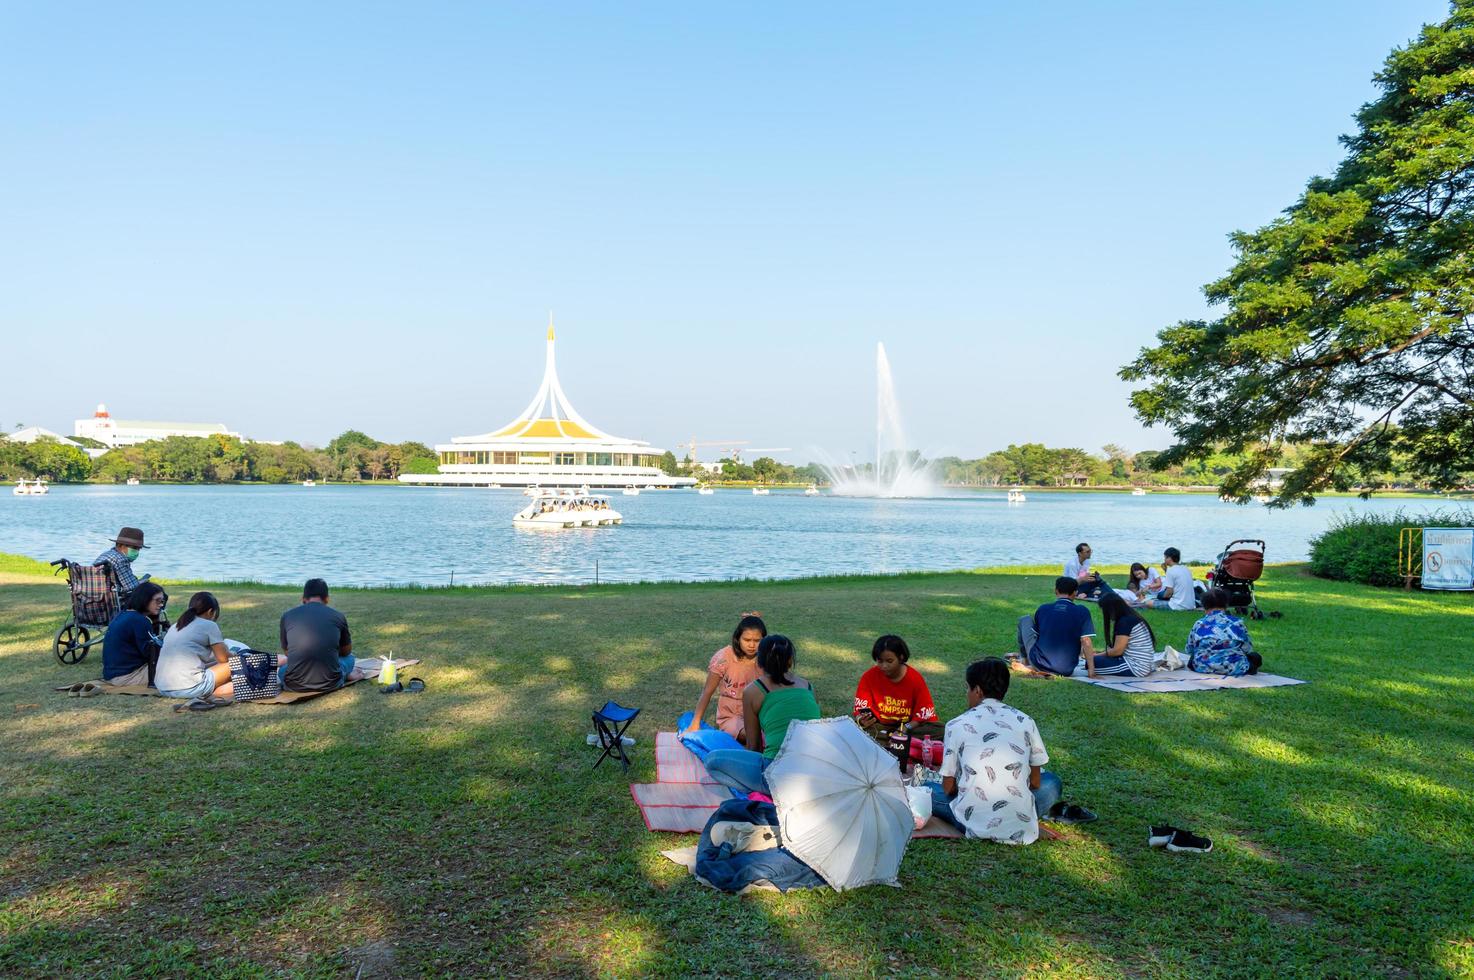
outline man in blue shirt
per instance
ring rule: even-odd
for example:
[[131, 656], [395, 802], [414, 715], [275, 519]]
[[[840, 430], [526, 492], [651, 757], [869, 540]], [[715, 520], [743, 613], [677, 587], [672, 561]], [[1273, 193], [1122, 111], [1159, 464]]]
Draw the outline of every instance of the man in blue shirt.
[[1075, 603], [1073, 599], [1080, 583], [1072, 577], [1062, 576], [1055, 580], [1055, 602], [1040, 606], [1032, 616], [1021, 617], [1018, 628], [1019, 650], [1024, 662], [1038, 671], [1067, 676], [1073, 673], [1081, 657], [1094, 653], [1092, 639], [1095, 633], [1093, 620], [1088, 609]]

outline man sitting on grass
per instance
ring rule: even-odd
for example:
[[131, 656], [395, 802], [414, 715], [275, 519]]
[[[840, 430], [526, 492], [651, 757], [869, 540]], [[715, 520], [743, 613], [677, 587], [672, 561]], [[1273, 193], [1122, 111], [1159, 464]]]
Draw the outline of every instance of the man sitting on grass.
[[1011, 844], [1030, 844], [1042, 835], [1055, 840], [1059, 835], [1039, 825], [1039, 814], [1049, 815], [1060, 801], [1061, 781], [1058, 776], [1041, 768], [1049, 759], [1036, 725], [1030, 717], [1002, 702], [1010, 683], [1009, 667], [1001, 658], [991, 657], [970, 664], [966, 671], [969, 710], [946, 724], [940, 785], [932, 784], [933, 814], [962, 830], [970, 838], [984, 838]]
[[1165, 608], [1175, 611], [1189, 611], [1197, 608], [1196, 587], [1191, 570], [1182, 564], [1180, 550], [1174, 547], [1169, 547], [1164, 550], [1163, 569], [1164, 588], [1157, 596], [1157, 608]]
[[1089, 610], [1073, 601], [1078, 588], [1077, 579], [1062, 575], [1055, 582], [1055, 602], [1039, 607], [1033, 615], [1020, 618], [1018, 628], [1018, 649], [1025, 665], [1022, 670], [1067, 676], [1074, 672], [1081, 658], [1093, 654], [1093, 639], [1095, 628]]
[[1076, 557], [1066, 562], [1064, 566], [1063, 575], [1075, 579], [1077, 583], [1077, 594], [1082, 597], [1094, 598], [1099, 596], [1105, 584], [1101, 576], [1090, 567], [1093, 552], [1089, 544], [1082, 542], [1075, 549]]
[[283, 687], [287, 691], [306, 692], [332, 691], [344, 685], [354, 670], [351, 638], [345, 615], [330, 606], [328, 586], [322, 578], [314, 578], [305, 582], [301, 604], [283, 614], [280, 623], [280, 646], [287, 655], [287, 662], [279, 669]]

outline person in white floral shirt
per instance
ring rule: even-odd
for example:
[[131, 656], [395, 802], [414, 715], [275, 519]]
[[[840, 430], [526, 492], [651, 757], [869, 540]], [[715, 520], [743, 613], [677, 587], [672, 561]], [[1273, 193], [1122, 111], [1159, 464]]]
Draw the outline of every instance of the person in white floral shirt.
[[[1038, 815], [1050, 813], [1060, 799], [1061, 781], [1057, 775], [1042, 770], [1049, 758], [1034, 720], [1002, 701], [1010, 682], [1010, 670], [1003, 659], [991, 657], [972, 663], [966, 670], [969, 710], [946, 724], [940, 786], [933, 784], [933, 813], [964, 831], [967, 837], [989, 839], [1011, 844], [1030, 844], [1041, 836]], [[1053, 839], [1056, 835], [1045, 827], [1042, 834]]]

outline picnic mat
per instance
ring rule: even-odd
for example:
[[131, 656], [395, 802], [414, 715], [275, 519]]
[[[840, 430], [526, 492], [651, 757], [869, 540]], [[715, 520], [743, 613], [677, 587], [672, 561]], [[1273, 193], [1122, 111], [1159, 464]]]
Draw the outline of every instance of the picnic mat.
[[[682, 744], [674, 732], [660, 732], [656, 734], [655, 751], [657, 782], [650, 784], [631, 784], [631, 794], [649, 830], [657, 832], [700, 833], [720, 803], [732, 797], [731, 791], [711, 779], [700, 759]], [[962, 832], [933, 816], [922, 829], [915, 832], [915, 838], [938, 837], [961, 838]]]
[[1211, 690], [1268, 688], [1304, 684], [1305, 681], [1277, 675], [1263, 673], [1233, 677], [1200, 673], [1185, 668], [1171, 671], [1160, 670], [1142, 678], [1115, 676], [1090, 678], [1081, 667], [1069, 679], [1129, 694], [1142, 693], [1173, 693]]
[[[99, 688], [101, 694], [163, 697], [157, 689], [143, 685], [117, 686], [98, 680], [91, 682]], [[318, 697], [333, 691], [299, 692], [283, 691], [275, 698], [241, 703], [262, 704], [289, 704]], [[383, 658], [366, 658], [357, 662], [356, 666], [364, 675], [357, 680], [348, 681], [342, 686], [347, 687], [365, 680], [377, 679], [382, 667]], [[396, 660], [397, 668], [402, 669], [420, 664], [418, 659]], [[68, 692], [73, 685], [65, 685], [54, 689], [59, 692]]]

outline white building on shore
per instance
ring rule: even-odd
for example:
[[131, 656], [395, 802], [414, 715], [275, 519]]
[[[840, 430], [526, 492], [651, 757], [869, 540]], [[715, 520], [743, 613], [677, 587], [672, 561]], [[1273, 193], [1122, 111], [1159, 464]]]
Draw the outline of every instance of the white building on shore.
[[222, 423], [200, 423], [112, 419], [104, 404], [99, 404], [93, 418], [74, 420], [74, 436], [91, 438], [111, 448], [125, 447], [172, 436], [201, 437], [218, 434], [240, 439], [240, 434], [230, 430]]
[[567, 487], [681, 487], [695, 484], [694, 478], [666, 476], [658, 467], [664, 451], [641, 441], [614, 436], [597, 429], [574, 410], [563, 391], [556, 375], [553, 326], [547, 330], [545, 373], [535, 398], [518, 417], [500, 428], [480, 435], [453, 437], [450, 443], [435, 446], [440, 461], [437, 474], [404, 474], [398, 478], [401, 483], [442, 486]]

